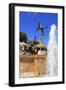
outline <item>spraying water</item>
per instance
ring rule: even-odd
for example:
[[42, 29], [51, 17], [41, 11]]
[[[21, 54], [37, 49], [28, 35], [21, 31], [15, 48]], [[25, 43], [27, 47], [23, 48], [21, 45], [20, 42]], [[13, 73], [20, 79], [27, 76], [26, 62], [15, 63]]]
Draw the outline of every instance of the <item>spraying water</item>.
[[55, 31], [56, 33], [56, 28], [55, 24], [52, 24], [51, 27], [49, 35], [49, 39], [48, 48], [48, 59], [47, 57], [48, 61], [48, 75], [51, 76], [56, 76], [57, 74], [57, 73], [58, 67], [57, 69], [58, 61], [57, 63], [58, 59], [58, 51], [57, 47], [56, 36]]

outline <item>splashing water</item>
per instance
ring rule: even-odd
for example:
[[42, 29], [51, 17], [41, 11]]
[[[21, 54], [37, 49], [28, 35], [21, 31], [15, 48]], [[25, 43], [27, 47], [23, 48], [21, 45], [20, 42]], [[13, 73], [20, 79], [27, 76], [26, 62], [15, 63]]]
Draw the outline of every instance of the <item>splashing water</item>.
[[51, 76], [56, 76], [57, 75], [57, 71], [58, 67], [57, 68], [58, 62], [58, 50], [57, 46], [56, 37], [55, 32], [56, 34], [56, 28], [55, 24], [52, 24], [51, 27], [49, 35], [48, 49], [48, 58], [47, 56], [48, 64], [48, 75]]

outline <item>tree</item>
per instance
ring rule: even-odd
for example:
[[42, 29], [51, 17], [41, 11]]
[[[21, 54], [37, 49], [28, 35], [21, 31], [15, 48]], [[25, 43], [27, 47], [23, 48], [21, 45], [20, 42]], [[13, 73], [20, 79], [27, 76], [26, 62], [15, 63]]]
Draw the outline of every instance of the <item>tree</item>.
[[36, 45], [40, 43], [37, 41], [37, 37], [35, 35], [33, 42], [34, 45]]
[[32, 45], [32, 41], [31, 40], [27, 40], [27, 44]]
[[26, 34], [24, 32], [20, 32], [20, 40], [19, 38], [20, 42], [27, 42], [28, 39]]

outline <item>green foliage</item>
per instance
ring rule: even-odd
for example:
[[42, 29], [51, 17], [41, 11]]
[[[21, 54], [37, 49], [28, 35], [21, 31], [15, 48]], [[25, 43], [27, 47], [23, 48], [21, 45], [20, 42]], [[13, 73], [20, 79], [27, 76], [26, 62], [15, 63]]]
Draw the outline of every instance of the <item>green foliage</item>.
[[19, 37], [20, 42], [27, 42], [28, 39], [26, 34], [24, 32], [20, 32], [20, 39]]
[[30, 39], [29, 41], [28, 39], [27, 44], [32, 45], [32, 41]]
[[37, 40], [36, 36], [35, 35], [33, 42], [34, 45], [40, 44], [39, 43]]
[[33, 46], [39, 44], [39, 43], [36, 38], [35, 36], [33, 41], [29, 40], [28, 39], [27, 44], [30, 44], [28, 45]]

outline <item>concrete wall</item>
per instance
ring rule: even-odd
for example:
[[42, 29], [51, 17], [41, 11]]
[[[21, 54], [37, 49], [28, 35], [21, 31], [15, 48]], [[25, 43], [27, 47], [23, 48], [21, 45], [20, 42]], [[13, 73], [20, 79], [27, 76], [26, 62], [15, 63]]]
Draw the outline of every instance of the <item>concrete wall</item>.
[[[19, 68], [20, 77], [21, 75], [25, 76], [25, 73], [30, 73], [32, 74], [28, 76], [40, 76], [48, 74], [47, 73], [47, 62], [46, 57], [48, 56], [44, 55], [46, 56], [33, 55], [27, 55], [29, 56], [25, 55], [20, 55], [20, 59]], [[27, 78], [27, 75], [26, 76]]]

